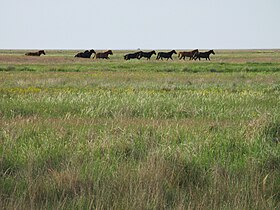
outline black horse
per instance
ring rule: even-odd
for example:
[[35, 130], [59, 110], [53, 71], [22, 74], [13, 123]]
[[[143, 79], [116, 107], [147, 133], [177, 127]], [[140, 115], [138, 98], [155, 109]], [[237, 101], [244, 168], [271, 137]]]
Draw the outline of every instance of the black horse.
[[140, 51], [138, 52], [132, 53], [124, 55], [124, 59], [126, 60], [135, 59], [135, 58], [140, 59], [141, 52], [142, 53], [144, 52]]
[[93, 49], [89, 50], [91, 51], [87, 50], [83, 52], [81, 52], [75, 55], [75, 57], [84, 58], [90, 58], [93, 53], [96, 54], [96, 53]]
[[194, 59], [196, 60], [199, 59], [200, 61], [200, 58], [205, 58], [207, 61], [207, 58], [210, 62], [210, 54], [216, 55], [214, 54], [216, 53], [212, 50], [210, 50], [206, 52], [199, 52], [194, 55]]
[[147, 60], [151, 60], [150, 59], [153, 54], [156, 55], [156, 53], [153, 49], [153, 51], [147, 52], [141, 52], [141, 54], [139, 56], [140, 60], [142, 57], [147, 58]]
[[159, 60], [159, 59], [163, 60], [163, 58], [166, 58], [168, 61], [169, 57], [172, 61], [173, 60], [172, 57], [173, 54], [177, 54], [178, 53], [174, 50], [173, 50], [169, 52], [159, 52], [156, 59]]

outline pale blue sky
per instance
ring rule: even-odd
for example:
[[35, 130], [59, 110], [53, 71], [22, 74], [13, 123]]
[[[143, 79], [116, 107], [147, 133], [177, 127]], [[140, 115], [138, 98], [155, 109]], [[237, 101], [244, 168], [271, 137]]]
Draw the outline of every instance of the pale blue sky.
[[123, 49], [192, 49], [196, 48], [203, 49], [221, 49], [280, 48], [280, 0], [136, 0], [14, 0], [1, 0], [0, 15], [0, 49]]

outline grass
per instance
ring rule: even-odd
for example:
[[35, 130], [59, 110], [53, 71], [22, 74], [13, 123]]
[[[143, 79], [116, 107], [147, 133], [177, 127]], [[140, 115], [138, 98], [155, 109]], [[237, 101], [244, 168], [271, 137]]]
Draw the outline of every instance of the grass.
[[280, 205], [279, 183], [280, 161], [279, 143], [280, 123], [279, 89], [280, 79], [278, 51], [218, 51], [212, 62], [179, 61], [177, 58], [170, 62], [150, 61], [128, 61], [121, 60], [123, 52], [116, 52], [109, 61], [76, 60], [72, 58], [73, 51], [50, 51], [45, 57], [35, 58], [26, 58], [21, 51], [0, 51], [0, 152], [0, 209], [164, 209], [278, 209]]

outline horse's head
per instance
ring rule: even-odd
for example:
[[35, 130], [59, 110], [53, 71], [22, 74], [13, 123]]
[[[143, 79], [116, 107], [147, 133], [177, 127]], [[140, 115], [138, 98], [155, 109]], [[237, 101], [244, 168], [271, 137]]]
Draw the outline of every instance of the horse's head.
[[175, 54], [176, 54], [178, 53], [174, 50], [170, 51]]
[[113, 55], [113, 54], [112, 50], [108, 50], [107, 52], [109, 55]]
[[89, 52], [93, 54], [93, 53], [96, 54], [95, 50], [91, 49]]
[[44, 50], [40, 50], [39, 52], [40, 56], [42, 54], [46, 55]]
[[199, 55], [199, 50], [197, 49], [196, 49], [192, 51], [192, 57], [195, 57], [198, 53]]
[[137, 59], [141, 59], [143, 52], [144, 51], [138, 51], [136, 54]]
[[209, 52], [215, 55], [215, 52], [212, 50], [209, 51]]
[[156, 55], [155, 49], [154, 51], [153, 49], [152, 54]]

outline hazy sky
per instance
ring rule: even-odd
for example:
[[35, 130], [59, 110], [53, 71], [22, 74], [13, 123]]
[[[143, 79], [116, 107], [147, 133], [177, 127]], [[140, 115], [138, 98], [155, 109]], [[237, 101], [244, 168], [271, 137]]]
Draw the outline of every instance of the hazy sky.
[[280, 48], [280, 0], [10, 0], [9, 0], [1, 0], [0, 13], [0, 49], [123, 49], [190, 49], [197, 48], [201, 49], [264, 48]]

